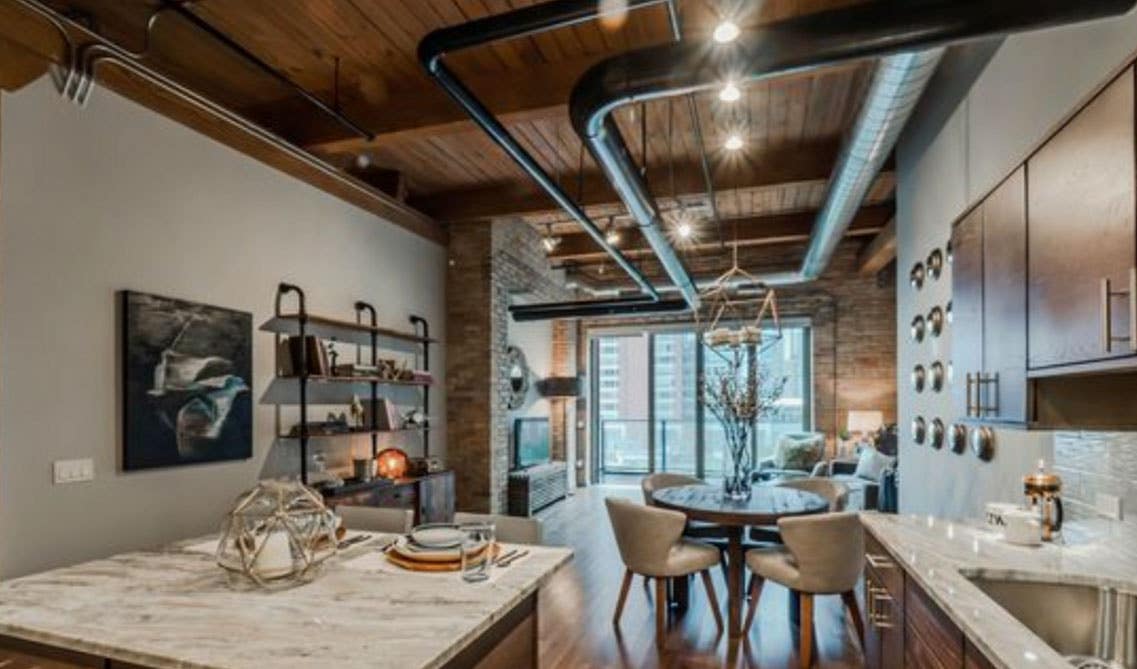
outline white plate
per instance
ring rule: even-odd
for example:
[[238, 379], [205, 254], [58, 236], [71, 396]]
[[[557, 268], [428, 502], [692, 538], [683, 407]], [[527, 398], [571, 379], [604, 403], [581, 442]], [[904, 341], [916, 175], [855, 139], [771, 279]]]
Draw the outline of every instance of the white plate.
[[410, 537], [413, 542], [419, 546], [426, 548], [439, 549], [458, 548], [466, 538], [466, 533], [453, 525], [445, 524], [431, 524], [421, 526], [412, 530]]

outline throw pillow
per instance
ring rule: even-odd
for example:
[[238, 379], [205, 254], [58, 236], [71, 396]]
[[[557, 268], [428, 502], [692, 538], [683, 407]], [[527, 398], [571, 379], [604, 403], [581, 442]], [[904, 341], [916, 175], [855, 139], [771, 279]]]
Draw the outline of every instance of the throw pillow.
[[790, 470], [810, 471], [822, 458], [824, 454], [824, 439], [818, 435], [787, 435], [778, 440], [774, 457], [774, 464], [777, 469]]
[[891, 468], [895, 462], [896, 458], [882, 454], [874, 448], [864, 448], [860, 454], [854, 476], [873, 481], [879, 481], [884, 471]]

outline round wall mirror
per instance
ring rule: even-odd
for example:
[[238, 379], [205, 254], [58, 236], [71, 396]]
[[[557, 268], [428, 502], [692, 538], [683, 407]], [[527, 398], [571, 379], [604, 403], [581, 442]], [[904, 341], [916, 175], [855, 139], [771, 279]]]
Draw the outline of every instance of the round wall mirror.
[[912, 268], [909, 275], [910, 285], [917, 290], [921, 289], [923, 285], [925, 276], [925, 271], [923, 263], [917, 262]]
[[948, 264], [952, 264], [954, 259], [953, 254], [953, 245], [950, 239], [945, 244], [946, 257], [946, 261]]
[[507, 346], [504, 364], [508, 382], [508, 388], [507, 409], [514, 410], [520, 408], [524, 403], [530, 385], [529, 370], [524, 353], [515, 346]]
[[929, 277], [933, 280], [937, 280], [941, 277], [944, 261], [943, 254], [941, 250], [937, 248], [930, 253], [926, 261], [927, 272]]
[[943, 311], [940, 306], [935, 306], [930, 311], [927, 318], [927, 321], [930, 332], [933, 337], [939, 337], [943, 330], [945, 317]]
[[925, 318], [921, 315], [916, 315], [911, 322], [911, 336], [914, 342], [919, 343], [923, 341], [925, 334]]

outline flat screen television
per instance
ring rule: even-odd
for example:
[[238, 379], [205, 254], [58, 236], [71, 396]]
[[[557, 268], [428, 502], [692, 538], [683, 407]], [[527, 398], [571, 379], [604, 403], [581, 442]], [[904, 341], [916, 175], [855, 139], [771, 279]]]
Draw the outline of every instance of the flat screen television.
[[550, 458], [550, 443], [549, 420], [545, 418], [519, 418], [514, 420], [514, 466], [517, 470], [548, 462]]

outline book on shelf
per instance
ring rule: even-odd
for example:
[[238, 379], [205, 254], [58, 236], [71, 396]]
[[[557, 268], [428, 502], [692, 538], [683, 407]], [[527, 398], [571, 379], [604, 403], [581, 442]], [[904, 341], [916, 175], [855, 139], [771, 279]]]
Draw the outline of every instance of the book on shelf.
[[311, 335], [306, 335], [303, 339], [303, 345], [301, 338], [294, 336], [283, 339], [278, 346], [277, 355], [278, 375], [285, 377], [298, 376], [302, 366], [301, 361], [303, 353], [307, 355], [307, 371], [310, 376], [327, 376], [330, 369], [326, 347], [322, 341]]
[[335, 365], [334, 370], [334, 376], [347, 377], [377, 377], [379, 374], [379, 367], [374, 365], [369, 365], [357, 363], [343, 363]]
[[[391, 400], [384, 398], [379, 398], [376, 403], [377, 410], [376, 415], [376, 427], [378, 430], [389, 431], [400, 430], [404, 428], [402, 416], [397, 406]], [[371, 414], [371, 402], [364, 400], [364, 423], [370, 426]]]

